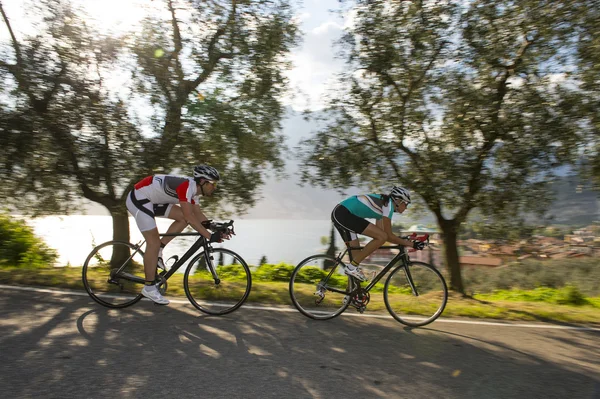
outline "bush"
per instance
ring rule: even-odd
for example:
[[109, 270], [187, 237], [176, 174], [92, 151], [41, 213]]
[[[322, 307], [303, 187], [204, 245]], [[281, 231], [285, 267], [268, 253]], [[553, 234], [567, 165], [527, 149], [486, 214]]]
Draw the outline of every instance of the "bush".
[[53, 266], [58, 257], [56, 251], [50, 248], [38, 237], [34, 235], [33, 231], [24, 221], [18, 220], [11, 220], [10, 215], [0, 214], [0, 266], [33, 267], [42, 267]]
[[327, 276], [327, 272], [326, 271], [317, 267], [309, 266], [302, 268], [299, 273], [296, 281], [300, 283], [316, 283], [320, 281]]
[[556, 303], [560, 304], [575, 305], [582, 305], [587, 304], [588, 301], [586, 299], [576, 286], [568, 285], [558, 290], [556, 297]]
[[532, 302], [543, 302], [564, 305], [571, 305], [578, 306], [591, 304], [575, 286], [568, 285], [559, 289], [547, 287], [541, 287], [526, 291], [517, 289], [505, 290], [497, 290], [490, 294], [478, 295], [478, 297], [502, 300]]
[[585, 297], [600, 296], [600, 266], [597, 259], [567, 259], [538, 261], [540, 260], [527, 260], [496, 269], [468, 268], [463, 268], [463, 281], [468, 292], [479, 293], [489, 293], [495, 290], [509, 290], [515, 288], [523, 290], [532, 290], [542, 287], [561, 289], [568, 286], [574, 287]]
[[294, 269], [293, 265], [283, 263], [275, 264], [264, 264], [258, 267], [253, 274], [253, 278], [257, 280], [266, 281], [282, 281], [289, 282], [292, 273]]
[[244, 280], [247, 276], [244, 270], [238, 266], [227, 265], [217, 266], [217, 271], [220, 277], [226, 279], [235, 279]]

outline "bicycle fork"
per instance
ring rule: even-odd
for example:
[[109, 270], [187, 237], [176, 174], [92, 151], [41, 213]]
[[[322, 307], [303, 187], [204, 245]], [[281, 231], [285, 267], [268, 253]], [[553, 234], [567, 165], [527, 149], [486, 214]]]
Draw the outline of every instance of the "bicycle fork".
[[414, 283], [412, 276], [409, 269], [409, 265], [407, 263], [404, 268], [404, 272], [406, 276], [407, 280], [412, 291], [414, 296], [419, 296], [419, 294], [417, 288]]
[[220, 280], [216, 272], [216, 270], [214, 266], [214, 258], [211, 251], [209, 254], [209, 251], [205, 249], [204, 254], [207, 266], [207, 268], [213, 277], [215, 284], [218, 285], [220, 284]]

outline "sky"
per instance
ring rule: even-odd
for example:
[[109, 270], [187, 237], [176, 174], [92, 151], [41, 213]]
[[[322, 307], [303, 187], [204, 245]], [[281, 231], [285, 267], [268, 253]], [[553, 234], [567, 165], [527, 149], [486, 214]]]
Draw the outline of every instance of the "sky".
[[336, 73], [340, 71], [343, 66], [343, 62], [335, 57], [334, 42], [340, 38], [345, 23], [339, 16], [328, 11], [339, 7], [339, 0], [305, 0], [304, 6], [299, 15], [301, 29], [304, 33], [303, 43], [291, 53], [294, 67], [289, 74], [291, 87], [305, 94], [291, 101], [291, 106], [298, 110], [309, 108], [313, 110], [322, 108], [327, 87], [332, 83]]

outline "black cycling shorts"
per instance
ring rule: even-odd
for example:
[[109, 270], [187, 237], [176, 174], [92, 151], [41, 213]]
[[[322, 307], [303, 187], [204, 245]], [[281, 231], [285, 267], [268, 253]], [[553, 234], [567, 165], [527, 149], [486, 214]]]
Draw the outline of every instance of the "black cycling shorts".
[[355, 215], [348, 210], [345, 206], [338, 204], [331, 213], [331, 220], [345, 242], [349, 242], [358, 238], [356, 234], [362, 234], [370, 223], [365, 219]]

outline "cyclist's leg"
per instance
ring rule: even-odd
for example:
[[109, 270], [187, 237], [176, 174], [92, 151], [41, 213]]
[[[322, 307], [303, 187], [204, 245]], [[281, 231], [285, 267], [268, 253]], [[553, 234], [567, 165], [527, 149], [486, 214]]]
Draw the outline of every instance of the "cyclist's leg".
[[[348, 248], [355, 247], [359, 247], [360, 245], [357, 234], [353, 231], [343, 224], [343, 222], [347, 213], [347, 209], [342, 209], [338, 204], [333, 210], [331, 215], [331, 219], [333, 224], [340, 235], [345, 244]], [[354, 254], [360, 252], [360, 250], [349, 250], [348, 254], [352, 262]]]
[[347, 245], [354, 247], [360, 246], [356, 234], [366, 235], [374, 239], [361, 250], [355, 250], [351, 251], [351, 258], [357, 265], [373, 252], [385, 243], [387, 239], [387, 235], [384, 230], [372, 224], [365, 219], [355, 215], [342, 205], [337, 205], [332, 212], [332, 220]]
[[129, 212], [134, 218], [138, 227], [146, 241], [146, 249], [144, 255], [144, 263], [145, 279], [147, 282], [154, 281], [155, 277], [158, 258], [158, 254], [160, 247], [160, 239], [153, 211], [153, 204], [146, 199], [131, 194], [127, 196], [126, 205]]
[[354, 254], [354, 261], [359, 264], [363, 260], [380, 247], [385, 243], [387, 239], [387, 235], [384, 230], [381, 229], [371, 223], [370, 223], [361, 234], [374, 238], [358, 253]]
[[145, 278], [147, 282], [154, 282], [156, 275], [156, 269], [158, 260], [158, 256], [160, 247], [160, 239], [157, 227], [150, 230], [142, 231], [142, 235], [143, 235], [146, 241], [146, 249], [144, 255], [144, 262]]
[[[160, 206], [165, 208], [163, 213], [163, 208], [156, 209], [158, 208], [155, 205], [155, 212], [156, 216], [165, 217], [174, 220], [174, 222], [168, 228], [166, 233], [170, 234], [175, 233], [179, 233], [183, 231], [188, 224], [185, 218], [181, 209], [178, 205], [170, 204], [165, 204]], [[163, 247], [169, 243], [175, 236], [162, 236], [160, 241]]]

